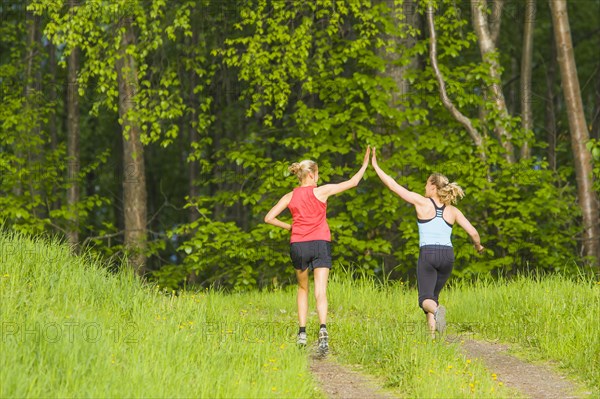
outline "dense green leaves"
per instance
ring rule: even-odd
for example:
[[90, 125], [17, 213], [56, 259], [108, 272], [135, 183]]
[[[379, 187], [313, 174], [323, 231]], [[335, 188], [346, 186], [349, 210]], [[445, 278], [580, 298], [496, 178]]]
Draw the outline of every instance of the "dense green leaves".
[[[137, 41], [126, 50], [135, 59], [139, 83], [132, 100], [137, 106], [126, 117], [142, 126], [147, 170], [151, 276], [172, 289], [189, 284], [212, 284], [239, 289], [280, 284], [292, 277], [288, 251], [288, 233], [263, 223], [264, 214], [285, 194], [295, 188], [296, 180], [286, 169], [291, 163], [307, 158], [318, 161], [322, 183], [344, 181], [358, 170], [366, 145], [377, 146], [381, 167], [402, 185], [421, 193], [428, 175], [436, 170], [460, 184], [468, 194], [458, 205], [480, 232], [487, 251], [481, 258], [475, 254], [464, 231], [454, 228], [457, 275], [515, 272], [526, 269], [575, 271], [578, 261], [580, 225], [564, 114], [558, 115], [557, 168], [553, 171], [546, 160], [545, 101], [534, 104], [536, 119], [533, 133], [522, 132], [517, 110], [503, 117], [485, 92], [492, 83], [503, 83], [508, 91], [516, 81], [510, 68], [520, 49], [520, 33], [512, 20], [523, 18], [516, 3], [506, 9], [496, 57], [504, 68], [503, 82], [492, 81], [489, 60], [481, 60], [471, 24], [469, 4], [444, 0], [436, 1], [435, 22], [439, 37], [438, 58], [450, 99], [483, 135], [487, 160], [483, 164], [470, 137], [440, 103], [437, 83], [428, 62], [428, 36], [421, 23], [425, 5], [396, 1], [354, 0], [276, 1], [205, 0], [170, 2], [163, 0], [82, 1], [72, 9], [60, 1], [33, 0], [27, 8], [39, 16], [39, 41], [28, 42], [26, 8], [0, 6], [3, 19], [0, 76], [2, 85], [0, 218], [10, 227], [31, 232], [64, 232], [73, 212], [62, 205], [68, 181], [64, 144], [65, 68], [69, 52], [79, 47], [82, 57], [78, 78], [82, 106], [81, 203], [78, 207], [83, 242], [108, 255], [122, 251], [122, 182], [129, 172], [121, 157], [116, 64], [123, 20], [131, 20]], [[336, 265], [379, 276], [412, 277], [418, 253], [418, 232], [413, 208], [387, 190], [370, 168], [358, 187], [330, 199], [328, 209]], [[533, 146], [533, 160], [507, 164], [503, 149], [491, 132], [500, 124], [510, 131], [516, 148], [527, 138]], [[539, 6], [541, 23], [536, 24], [536, 48], [544, 62], [549, 63], [547, 10]], [[580, 73], [589, 77], [598, 58], [584, 38], [578, 50]], [[599, 18], [585, 12], [585, 23], [572, 25], [576, 36]], [[50, 70], [50, 51], [39, 51], [42, 43], [53, 48], [58, 67]], [[534, 76], [535, 93], [545, 92], [545, 79]], [[35, 48], [34, 68], [28, 71], [23, 60]], [[598, 173], [597, 140], [590, 144]], [[508, 105], [515, 109], [517, 100], [507, 96]]]

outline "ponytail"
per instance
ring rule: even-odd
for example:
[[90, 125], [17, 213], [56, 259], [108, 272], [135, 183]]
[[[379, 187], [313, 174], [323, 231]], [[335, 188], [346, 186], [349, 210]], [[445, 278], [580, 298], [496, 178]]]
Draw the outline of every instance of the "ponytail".
[[464, 198], [464, 191], [458, 184], [454, 182], [450, 183], [447, 177], [443, 175], [438, 173], [433, 173], [429, 178], [430, 182], [437, 187], [437, 193], [440, 200], [443, 204], [448, 205], [456, 203], [458, 198]]

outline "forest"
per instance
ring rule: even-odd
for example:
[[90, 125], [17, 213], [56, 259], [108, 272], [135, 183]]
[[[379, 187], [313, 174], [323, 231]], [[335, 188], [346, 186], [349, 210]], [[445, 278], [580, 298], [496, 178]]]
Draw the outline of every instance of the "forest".
[[[464, 231], [454, 228], [455, 276], [468, 278], [476, 275], [509, 276], [521, 273], [600, 273], [600, 0], [404, 0], [26, 0], [0, 1], [0, 222], [4, 231], [59, 237], [76, 253], [101, 255], [110, 269], [124, 266], [168, 289], [208, 286], [236, 290], [286, 286], [293, 276], [289, 256], [289, 233], [263, 223], [264, 216], [280, 197], [298, 185], [287, 166], [306, 158], [318, 162], [321, 182], [341, 182], [357, 172], [367, 145], [376, 147], [380, 166], [403, 186], [422, 194], [427, 176], [438, 171], [464, 188], [466, 196], [457, 204], [481, 234], [485, 254], [477, 254]], [[332, 234], [334, 265], [352, 274], [412, 281], [418, 254], [418, 233], [414, 211], [384, 187], [370, 167], [358, 187], [328, 200], [328, 219]]]

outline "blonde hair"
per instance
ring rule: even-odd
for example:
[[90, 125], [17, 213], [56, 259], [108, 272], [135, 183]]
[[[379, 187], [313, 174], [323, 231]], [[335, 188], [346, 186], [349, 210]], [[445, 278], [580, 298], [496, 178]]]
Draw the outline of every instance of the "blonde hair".
[[288, 169], [291, 173], [297, 176], [300, 182], [303, 182], [310, 172], [314, 174], [317, 172], [318, 167], [317, 163], [311, 160], [304, 160], [298, 163], [293, 163]]
[[450, 183], [447, 177], [439, 173], [433, 173], [428, 179], [437, 189], [437, 193], [440, 200], [443, 204], [448, 205], [456, 203], [458, 197], [463, 198], [464, 196], [464, 192], [462, 188], [456, 183]]

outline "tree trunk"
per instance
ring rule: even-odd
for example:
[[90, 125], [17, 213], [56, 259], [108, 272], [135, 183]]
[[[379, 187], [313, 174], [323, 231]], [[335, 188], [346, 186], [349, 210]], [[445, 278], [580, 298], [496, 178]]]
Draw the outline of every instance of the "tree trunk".
[[128, 46], [135, 46], [135, 37], [130, 18], [124, 18], [119, 26], [124, 29], [116, 63], [119, 91], [119, 115], [121, 120], [123, 132], [123, 199], [125, 232], [124, 236], [126, 249], [131, 266], [140, 275], [144, 275], [146, 258], [145, 252], [146, 248], [147, 201], [143, 145], [141, 141], [141, 130], [137, 121], [130, 116], [135, 109], [135, 97], [138, 84], [137, 69], [133, 56], [127, 53]]
[[548, 146], [547, 153], [549, 168], [555, 172], [557, 168], [556, 157], [557, 129], [556, 118], [556, 97], [554, 87], [555, 89], [556, 75], [556, 48], [552, 31], [550, 31], [551, 35], [551, 57], [546, 69], [545, 78], [546, 76], [546, 93], [545, 116], [545, 124]]
[[598, 140], [600, 140], [600, 65], [598, 65], [596, 71], [596, 76], [595, 97], [594, 95], [595, 101], [595, 105], [592, 120], [591, 138]]
[[[380, 53], [380, 57], [386, 60], [387, 64], [384, 74], [394, 80], [396, 84], [396, 89], [392, 94], [392, 107], [403, 107], [399, 102], [404, 101], [411, 91], [409, 82], [405, 77], [406, 71], [419, 69], [420, 60], [417, 56], [413, 57], [408, 65], [398, 65], [398, 60], [402, 56], [395, 51], [389, 52], [382, 49]], [[421, 13], [417, 12], [416, 5], [410, 2], [405, 2], [400, 5], [390, 4], [393, 2], [386, 2], [391, 9], [391, 14], [393, 19], [397, 25], [407, 25], [415, 29], [420, 31], [422, 27]], [[408, 49], [414, 47], [417, 43], [419, 39], [408, 33], [405, 38], [393, 37], [396, 42], [397, 47]], [[392, 37], [386, 36], [385, 39], [389, 41]]]
[[[33, 14], [34, 13], [26, 10], [27, 48], [24, 61], [25, 67], [24, 98], [25, 100], [24, 111], [29, 117], [25, 132], [21, 139], [24, 145], [16, 144], [16, 153], [19, 158], [26, 159], [25, 165], [32, 173], [28, 180], [29, 192], [32, 202], [36, 202], [35, 198], [42, 195], [39, 189], [40, 181], [36, 181], [42, 178], [43, 172], [40, 162], [41, 147], [39, 143], [42, 141], [40, 137], [41, 133], [40, 125], [39, 102], [41, 79], [39, 59], [40, 35], [40, 17]], [[38, 205], [32, 209], [34, 218], [44, 218], [43, 211]], [[15, 190], [15, 194], [22, 196], [24, 189], [19, 182], [19, 186]]]
[[[474, 29], [478, 40], [480, 51], [483, 61], [489, 63], [490, 67], [490, 74], [494, 82], [488, 89], [493, 100], [501, 120], [509, 120], [509, 115], [507, 109], [505, 100], [501, 85], [501, 69], [497, 58], [496, 47], [490, 32], [486, 14], [487, 9], [485, 0], [471, 0], [472, 16]], [[502, 123], [497, 123], [494, 130], [498, 139], [505, 150], [505, 157], [508, 163], [515, 163], [514, 148], [511, 141], [512, 137], [510, 132], [504, 127]]]
[[[525, 132], [531, 131], [533, 127], [532, 98], [532, 73], [533, 51], [533, 38], [535, 21], [536, 5], [536, 0], [527, 0], [524, 21], [523, 41], [521, 65], [521, 78], [520, 82], [521, 100], [521, 111], [522, 127]], [[521, 159], [527, 159], [531, 157], [531, 151], [527, 139], [521, 148]]]
[[492, 8], [490, 26], [490, 34], [492, 42], [496, 47], [500, 32], [502, 13], [503, 8], [504, 4], [504, 0], [495, 0], [492, 4]]
[[[79, 144], [79, 100], [77, 76], [79, 68], [79, 56], [77, 48], [73, 48], [69, 56], [68, 65], [67, 110], [67, 156], [68, 160], [67, 169], [68, 178], [67, 201], [71, 220], [67, 230], [67, 238], [70, 246], [76, 253], [79, 242], [79, 218], [77, 207], [80, 197], [79, 178], [80, 163]], [[77, 6], [77, 1], [70, 0], [70, 8]]]
[[593, 189], [593, 181], [591, 157], [591, 153], [586, 147], [589, 137], [584, 112], [573, 49], [567, 9], [566, 0], [549, 0], [556, 44], [562, 84], [567, 110], [575, 167], [580, 207], [582, 211], [584, 231], [583, 236], [583, 247], [585, 256], [592, 257], [592, 261], [597, 267], [600, 257], [600, 233], [598, 196]]

